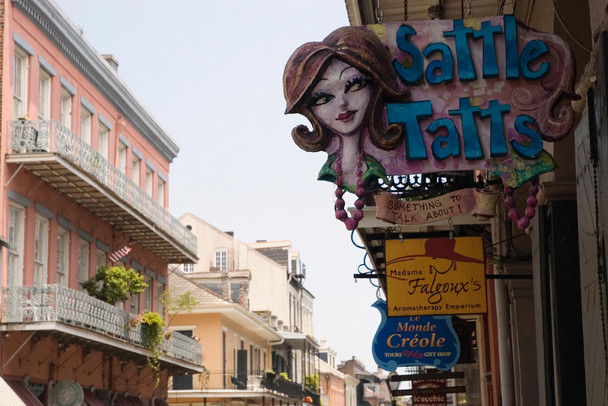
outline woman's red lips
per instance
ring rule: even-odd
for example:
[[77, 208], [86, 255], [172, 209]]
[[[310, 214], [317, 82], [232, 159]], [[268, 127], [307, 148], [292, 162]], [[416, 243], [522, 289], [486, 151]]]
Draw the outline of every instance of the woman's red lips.
[[356, 112], [357, 111], [347, 111], [344, 113], [340, 113], [337, 118], [337, 120], [345, 122], [350, 121]]

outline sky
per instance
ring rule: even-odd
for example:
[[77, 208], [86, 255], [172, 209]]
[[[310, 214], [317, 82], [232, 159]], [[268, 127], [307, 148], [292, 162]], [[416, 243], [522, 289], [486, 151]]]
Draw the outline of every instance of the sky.
[[189, 212], [223, 231], [232, 231], [241, 242], [292, 240], [292, 248], [299, 250], [307, 269], [305, 286], [315, 297], [314, 338], [323, 339], [337, 352], [337, 362], [356, 357], [372, 372], [377, 369], [371, 353], [371, 342], [380, 322], [380, 315], [372, 306], [378, 289], [365, 279], [355, 280], [353, 276], [365, 261], [365, 250], [352, 244], [351, 233], [333, 216], [334, 186], [315, 179], [327, 156], [324, 152], [310, 153], [299, 149], [291, 138], [291, 129], [298, 124], [310, 124], [300, 115], [284, 115], [285, 105], [282, 86], [283, 70], [288, 59], [298, 46], [311, 41], [319, 41], [335, 29], [349, 24], [344, 0], [173, 0], [55, 0], [58, 5], [99, 53], [113, 55], [119, 63], [118, 74], [146, 108], [179, 145], [181, 151], [171, 165], [169, 177], [170, 212], [175, 218]]

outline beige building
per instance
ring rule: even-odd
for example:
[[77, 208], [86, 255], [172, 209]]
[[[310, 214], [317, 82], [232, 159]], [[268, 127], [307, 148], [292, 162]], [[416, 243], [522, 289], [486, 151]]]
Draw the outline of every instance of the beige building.
[[301, 391], [307, 379], [316, 373], [317, 367], [315, 353], [319, 345], [313, 336], [313, 310], [314, 296], [304, 287], [305, 275], [305, 266], [301, 260], [299, 251], [292, 249], [290, 241], [268, 242], [264, 241], [248, 244], [238, 241], [232, 232], [224, 232], [207, 223], [193, 214], [187, 213], [179, 219], [197, 238], [199, 260], [198, 264], [185, 264], [180, 266], [183, 275], [191, 281], [210, 290], [227, 302], [238, 304], [244, 309], [256, 314], [281, 337], [281, 342], [273, 344], [268, 368], [299, 385]]
[[199, 374], [173, 377], [169, 394], [169, 403], [176, 405], [231, 405], [244, 399], [250, 404], [294, 404], [302, 402], [301, 387], [291, 382], [277, 382], [270, 379], [267, 372], [271, 369], [271, 356], [272, 346], [283, 342], [281, 335], [259, 316], [249, 311], [243, 306], [219, 295], [209, 289], [190, 280], [180, 270], [176, 270], [169, 277], [172, 299], [187, 294], [197, 302], [190, 311], [173, 312], [169, 310], [170, 329], [195, 338], [203, 344], [203, 364], [206, 372]]

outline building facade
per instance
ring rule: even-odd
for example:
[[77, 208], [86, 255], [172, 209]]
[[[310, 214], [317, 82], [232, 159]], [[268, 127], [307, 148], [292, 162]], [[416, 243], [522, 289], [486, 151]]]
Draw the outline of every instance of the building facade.
[[270, 356], [270, 370], [285, 381], [296, 383], [300, 388], [300, 392], [315, 397], [315, 393], [306, 386], [317, 372], [316, 352], [319, 344], [313, 336], [313, 310], [314, 296], [304, 287], [305, 275], [305, 267], [301, 261], [299, 252], [292, 249], [290, 241], [244, 243], [235, 238], [233, 232], [223, 232], [190, 213], [180, 216], [180, 222], [197, 235], [199, 262], [193, 265], [189, 264], [181, 266], [184, 276], [193, 282], [211, 290], [226, 300], [237, 304], [259, 316], [281, 336], [281, 340], [273, 344]]
[[[2, 26], [2, 89], [0, 159], [0, 234], [2, 245], [1, 278], [0, 375], [19, 396], [28, 398], [27, 404], [52, 404], [81, 405], [166, 404], [168, 376], [202, 371], [200, 343], [178, 333], [164, 341], [155, 355], [148, 346], [142, 324], [130, 327], [129, 321], [136, 315], [149, 311], [164, 315], [163, 297], [168, 284], [168, 264], [196, 262], [196, 238], [167, 211], [169, 167], [180, 149], [119, 78], [113, 58], [99, 56], [74, 25], [53, 2], [42, 0], [19, 0], [0, 3]], [[94, 276], [101, 265], [112, 265], [111, 254], [125, 247], [119, 263], [135, 270], [147, 283], [146, 291], [114, 306], [87, 295], [82, 288], [83, 282]], [[150, 357], [157, 357], [159, 368], [149, 366]]]
[[300, 404], [303, 399], [301, 385], [282, 380], [272, 372], [272, 346], [280, 344], [283, 340], [280, 334], [258, 315], [249, 311], [242, 305], [215, 293], [202, 285], [196, 284], [178, 269], [170, 275], [171, 294], [175, 297], [187, 294], [197, 302], [187, 311], [170, 313], [170, 329], [194, 337], [205, 345], [202, 356], [205, 370], [202, 374], [173, 377], [169, 394], [169, 403], [177, 405], [239, 405], [244, 400], [249, 404]]
[[[544, 148], [553, 155], [557, 163], [557, 170], [540, 176], [537, 212], [529, 227], [522, 231], [510, 218], [502, 200], [506, 197], [499, 183], [497, 190], [500, 194], [497, 217], [486, 223], [460, 216], [453, 218], [450, 225], [441, 222], [422, 227], [393, 227], [374, 220], [374, 207], [365, 213], [369, 222], [362, 221], [358, 231], [375, 263], [375, 269], [382, 275], [384, 264], [377, 251], [385, 237], [375, 238], [379, 230], [384, 230], [385, 236], [395, 238], [401, 233], [412, 238], [422, 235], [442, 235], [449, 229], [463, 235], [485, 235], [488, 258], [493, 258], [485, 274], [495, 275], [488, 279], [488, 314], [468, 320], [476, 322], [475, 339], [478, 357], [474, 363], [455, 367], [465, 369], [466, 377], [474, 379], [467, 383], [467, 394], [458, 399], [477, 405], [608, 405], [606, 386], [608, 363], [606, 339], [606, 211], [606, 139], [606, 30], [608, 26], [605, 0], [575, 3], [566, 1], [538, 2], [532, 0], [507, 2], [490, 0], [426, 2], [414, 0], [404, 2], [388, 0], [380, 2], [346, 0], [346, 6], [351, 26], [413, 20], [482, 18], [496, 15], [511, 14], [531, 28], [559, 36], [571, 47], [576, 67], [574, 88], [579, 100], [560, 102], [570, 104], [575, 112], [575, 124], [565, 139], [554, 143], [545, 143]], [[527, 190], [515, 194], [518, 211], [523, 211], [529, 194]], [[423, 197], [427, 192], [420, 188]]]

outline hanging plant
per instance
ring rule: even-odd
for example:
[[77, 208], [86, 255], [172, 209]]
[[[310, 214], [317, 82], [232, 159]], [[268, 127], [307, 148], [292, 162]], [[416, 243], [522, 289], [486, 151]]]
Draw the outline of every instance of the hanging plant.
[[141, 323], [144, 340], [144, 345], [149, 348], [152, 354], [148, 359], [148, 365], [153, 369], [156, 380], [156, 386], [159, 382], [160, 361], [159, 358], [161, 351], [161, 347], [164, 340], [164, 333], [163, 331], [165, 324], [163, 317], [158, 313], [154, 312], [145, 312], [141, 318]]

